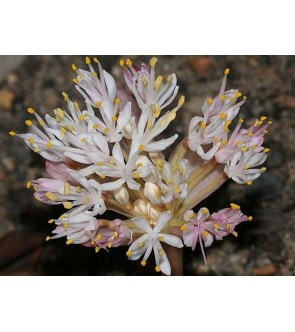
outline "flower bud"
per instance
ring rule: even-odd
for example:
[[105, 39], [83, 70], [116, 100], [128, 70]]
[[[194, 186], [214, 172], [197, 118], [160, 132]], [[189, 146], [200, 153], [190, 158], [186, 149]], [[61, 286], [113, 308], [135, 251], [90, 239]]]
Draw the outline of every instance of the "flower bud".
[[114, 196], [118, 203], [119, 202], [121, 204], [127, 204], [129, 201], [129, 195], [127, 189], [125, 187], [121, 187], [115, 190], [114, 191]]
[[152, 207], [150, 203], [148, 203], [147, 206], [147, 213], [149, 217], [151, 220], [156, 222], [160, 214], [160, 211], [159, 211], [153, 207]]
[[146, 202], [144, 200], [140, 199], [139, 199], [134, 202], [134, 208], [135, 212], [143, 216], [147, 216], [148, 215], [147, 206]]
[[159, 187], [155, 184], [150, 182], [146, 182], [145, 185], [144, 191], [144, 195], [154, 204], [159, 204], [161, 201], [161, 192]]

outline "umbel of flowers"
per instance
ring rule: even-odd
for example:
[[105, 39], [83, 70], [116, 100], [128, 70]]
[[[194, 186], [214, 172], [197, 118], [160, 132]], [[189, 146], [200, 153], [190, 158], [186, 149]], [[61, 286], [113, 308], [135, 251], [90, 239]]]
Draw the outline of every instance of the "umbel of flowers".
[[[243, 127], [243, 120], [237, 118], [241, 107], [246, 99], [237, 89], [225, 90], [229, 69], [225, 70], [219, 93], [213, 98], [208, 97], [204, 102], [201, 116], [194, 116], [190, 121], [187, 138], [178, 144], [169, 158], [165, 158], [165, 149], [175, 143], [178, 134], [164, 138], [163, 133], [176, 116], [185, 101], [184, 96], [177, 97], [179, 89], [175, 73], [165, 77], [156, 74], [157, 57], [151, 58], [149, 65], [143, 64], [139, 67], [133, 64], [130, 59], [119, 61], [126, 83], [126, 87], [119, 87], [112, 76], [102, 68], [97, 58], [84, 60], [90, 69], [86, 70], [71, 66], [77, 75], [73, 80], [77, 89], [85, 99], [85, 104], [81, 107], [64, 92], [65, 108], [55, 108], [53, 116], [47, 114], [43, 120], [31, 107], [27, 112], [37, 119], [25, 121], [30, 133], [18, 134], [11, 130], [10, 135], [22, 138], [29, 147], [44, 158], [48, 177], [27, 182], [27, 188], [33, 187], [35, 199], [47, 204], [64, 206], [65, 212], [57, 219], [48, 220], [56, 226], [48, 239], [66, 238], [66, 244], [80, 244], [92, 248], [96, 251], [119, 246], [129, 246], [125, 253], [130, 260], [140, 260], [144, 267], [153, 251], [155, 260], [155, 270], [170, 276], [171, 266], [164, 249], [166, 245], [180, 248], [184, 245], [194, 250], [198, 243], [206, 264], [204, 248], [230, 234], [237, 236], [236, 226], [243, 221], [252, 220], [252, 216], [245, 216], [237, 204], [232, 203], [226, 208], [211, 214], [206, 207], [200, 207], [196, 213], [192, 209], [230, 178], [237, 183], [251, 185], [267, 168], [259, 166], [266, 160], [269, 149], [263, 146], [264, 136], [271, 122], [263, 116], [248, 128]], [[122, 219], [106, 220], [103, 216], [108, 209], [122, 214]]]

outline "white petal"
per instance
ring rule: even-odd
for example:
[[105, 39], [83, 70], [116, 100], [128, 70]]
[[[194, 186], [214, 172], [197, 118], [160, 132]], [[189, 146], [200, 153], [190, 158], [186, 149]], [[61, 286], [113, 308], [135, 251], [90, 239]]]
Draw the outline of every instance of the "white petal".
[[168, 234], [159, 234], [164, 237], [164, 242], [174, 247], [178, 248], [182, 248], [183, 246], [183, 244], [180, 238], [176, 236]]
[[159, 233], [165, 226], [171, 218], [171, 214], [167, 211], [160, 214], [155, 227], [154, 228], [154, 233]]
[[109, 73], [104, 70], [103, 69], [103, 73], [105, 80], [108, 92], [109, 97], [110, 97], [111, 102], [113, 102], [115, 98], [116, 94], [116, 84], [114, 79]]
[[121, 146], [120, 145], [118, 141], [117, 144], [116, 142], [113, 148], [112, 154], [115, 159], [120, 163], [120, 166], [124, 167], [125, 165], [124, 158], [122, 152]]

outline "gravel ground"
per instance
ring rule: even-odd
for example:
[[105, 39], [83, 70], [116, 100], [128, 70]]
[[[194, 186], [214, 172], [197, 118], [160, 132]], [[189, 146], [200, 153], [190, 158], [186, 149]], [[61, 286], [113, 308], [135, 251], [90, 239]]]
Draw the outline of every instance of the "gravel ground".
[[[185, 275], [295, 275], [295, 237], [295, 129], [295, 57], [287, 56], [158, 56], [159, 60], [158, 70], [165, 75], [173, 72], [177, 74], [181, 91], [186, 97], [186, 102], [181, 112], [179, 121], [171, 128], [171, 132], [176, 132], [183, 138], [191, 117], [200, 113], [201, 105], [206, 97], [215, 95], [218, 91], [224, 68], [231, 68], [228, 87], [239, 88], [248, 98], [242, 109], [242, 115], [249, 124], [253, 119], [265, 114], [274, 122], [266, 139], [266, 144], [271, 150], [266, 166], [269, 170], [251, 186], [242, 186], [229, 181], [202, 204], [215, 211], [226, 206], [233, 201], [239, 204], [245, 213], [253, 216], [255, 221], [238, 226], [239, 238], [229, 237], [225, 240], [214, 244], [206, 252], [209, 268], [204, 267], [200, 251], [191, 252], [188, 248], [184, 250]], [[101, 252], [97, 255], [91, 250], [78, 246], [65, 246], [64, 241], [60, 240], [45, 242], [45, 236], [51, 232], [52, 228], [46, 221], [53, 216], [58, 216], [60, 212], [59, 208], [51, 208], [35, 201], [25, 187], [26, 179], [34, 179], [44, 175], [44, 162], [38, 155], [34, 154], [21, 142], [8, 136], [7, 132], [12, 129], [18, 132], [26, 132], [24, 121], [27, 117], [26, 109], [31, 106], [43, 115], [64, 104], [60, 92], [65, 91], [74, 99], [82, 103], [82, 99], [73, 86], [71, 64], [83, 66], [84, 56], [41, 56], [13, 57], [0, 56], [0, 163], [0, 275], [153, 275], [153, 264], [144, 270], [135, 262], [130, 262], [125, 257], [126, 248], [114, 249], [109, 253]], [[119, 78], [120, 72], [118, 64], [119, 56], [101, 56], [100, 60], [104, 68]], [[131, 56], [133, 62], [147, 61], [149, 57]]]

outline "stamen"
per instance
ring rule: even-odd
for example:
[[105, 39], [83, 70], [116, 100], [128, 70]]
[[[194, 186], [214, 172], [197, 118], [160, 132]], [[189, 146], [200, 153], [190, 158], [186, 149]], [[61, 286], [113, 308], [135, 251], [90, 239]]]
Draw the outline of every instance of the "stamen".
[[28, 108], [27, 111], [28, 113], [33, 114], [35, 112], [33, 108]]
[[128, 257], [132, 255], [132, 251], [130, 250], [129, 249], [126, 253], [126, 254]]
[[227, 69], [224, 70], [224, 74], [227, 75], [228, 75], [230, 71], [231, 70], [227, 68]]
[[150, 60], [150, 64], [151, 68], [153, 68], [154, 69], [158, 61], [159, 60], [155, 57], [152, 57]]
[[57, 196], [55, 194], [51, 192], [46, 192], [45, 195], [48, 199], [52, 201], [56, 201], [57, 200]]
[[234, 203], [231, 203], [230, 205], [232, 209], [234, 209], [239, 210], [240, 208], [240, 206]]

